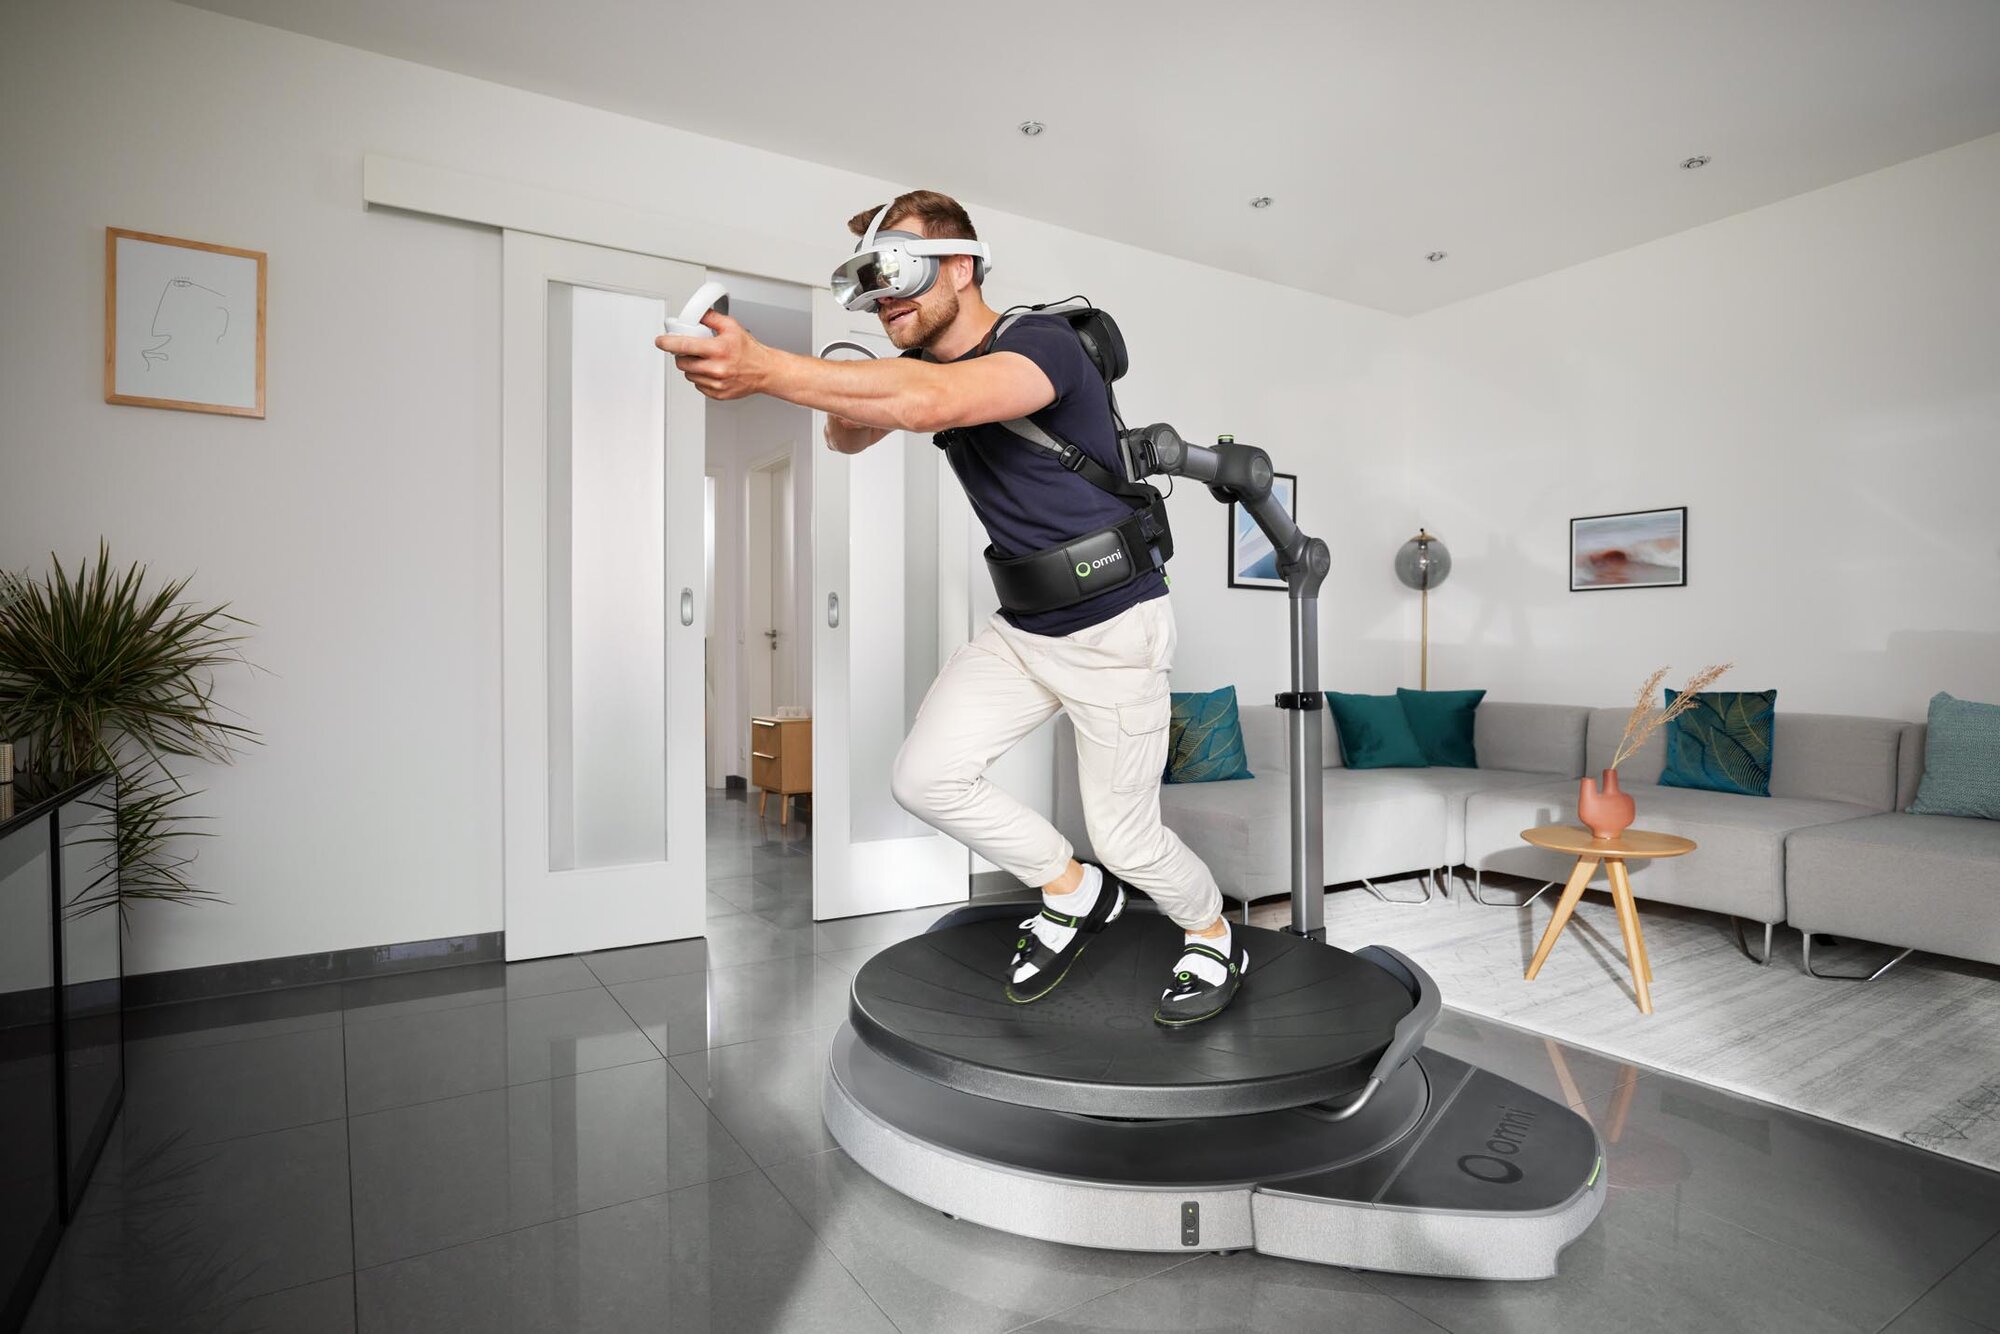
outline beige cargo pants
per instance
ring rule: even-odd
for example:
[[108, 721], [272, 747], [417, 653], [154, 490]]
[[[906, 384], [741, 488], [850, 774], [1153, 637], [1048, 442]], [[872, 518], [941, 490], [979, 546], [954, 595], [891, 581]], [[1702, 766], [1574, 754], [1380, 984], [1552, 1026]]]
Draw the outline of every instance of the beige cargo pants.
[[979, 635], [953, 653], [932, 685], [896, 761], [891, 790], [904, 808], [1035, 888], [1059, 879], [1074, 854], [1072, 845], [1050, 822], [984, 778], [990, 764], [1061, 709], [1070, 713], [1076, 735], [1079, 786], [1092, 849], [1108, 869], [1152, 898], [1160, 911], [1188, 930], [1205, 928], [1219, 916], [1222, 899], [1210, 869], [1161, 823], [1159, 793], [1169, 743], [1169, 676], [1177, 634], [1169, 598], [1141, 602], [1106, 621], [1062, 637], [1041, 636], [1016, 629], [997, 614]]

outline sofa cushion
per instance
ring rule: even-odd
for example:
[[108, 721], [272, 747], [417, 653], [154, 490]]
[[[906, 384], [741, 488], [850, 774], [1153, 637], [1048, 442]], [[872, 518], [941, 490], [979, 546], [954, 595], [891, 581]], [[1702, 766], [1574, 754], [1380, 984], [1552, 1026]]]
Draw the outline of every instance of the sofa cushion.
[[2000, 706], [1957, 699], [1941, 691], [1930, 700], [1923, 774], [1917, 796], [1908, 808], [1911, 813], [2000, 820]]
[[[1697, 851], [1685, 857], [1628, 863], [1636, 896], [1770, 922], [1785, 920], [1785, 839], [1792, 830], [1862, 817], [1872, 812], [1854, 804], [1798, 798], [1754, 800], [1730, 794], [1630, 783], [1625, 785], [1637, 805], [1634, 828], [1683, 835], [1699, 844]], [[1465, 862], [1480, 868], [1552, 880], [1565, 879], [1575, 860], [1528, 847], [1520, 841], [1520, 831], [1541, 824], [1575, 824], [1576, 785], [1567, 784], [1474, 793], [1467, 801]]]
[[[1244, 704], [1239, 701], [1239, 717], [1243, 732], [1247, 760], [1254, 773], [1289, 774], [1288, 727], [1292, 713], [1270, 704]], [[1336, 730], [1327, 711], [1321, 710], [1315, 715], [1320, 725], [1321, 743], [1321, 767], [1326, 768], [1342, 768]]]
[[1424, 767], [1429, 763], [1396, 695], [1362, 695], [1325, 691], [1326, 704], [1333, 717], [1343, 764], [1348, 769], [1367, 769]]
[[1492, 769], [1551, 774], [1573, 778], [1582, 775], [1587, 723], [1591, 710], [1582, 706], [1521, 703], [1485, 700], [1474, 714], [1474, 740], [1481, 765]]
[[1552, 785], [1569, 784], [1574, 808], [1574, 777], [1569, 774], [1485, 768], [1475, 769], [1435, 767], [1423, 770], [1400, 771], [1408, 774], [1419, 788], [1437, 793], [1445, 799], [1447, 824], [1445, 835], [1444, 866], [1462, 865], [1466, 860], [1465, 815], [1469, 798], [1477, 792], [1527, 788], [1546, 789]]
[[1476, 711], [1486, 692], [1482, 690], [1437, 691], [1397, 688], [1396, 696], [1407, 722], [1430, 766], [1479, 768], [1475, 734]]
[[1889, 813], [1795, 831], [1787, 842], [1788, 918], [1798, 928], [2000, 964], [2000, 822], [1902, 813]]
[[[1816, 799], [1863, 806], [1871, 813], [1892, 810], [1897, 786], [1897, 755], [1907, 724], [1902, 721], [1854, 716], [1780, 712], [1774, 716], [1771, 797]], [[1610, 763], [1630, 710], [1617, 708], [1592, 710], [1588, 722], [1584, 773], [1594, 774]], [[1656, 731], [1639, 752], [1619, 768], [1623, 786], [1629, 790], [1638, 784], [1656, 782], [1662, 771], [1665, 747], [1662, 732]]]
[[[1290, 887], [1289, 778], [1264, 774], [1246, 782], [1161, 789], [1162, 821], [1210, 866], [1225, 894], [1235, 900], [1287, 894]], [[1389, 876], [1443, 864], [1445, 809], [1442, 795], [1397, 782], [1349, 784], [1341, 778], [1368, 778], [1373, 775], [1329, 770], [1322, 800], [1324, 815], [1323, 884]]]
[[1243, 780], [1253, 777], [1246, 760], [1234, 686], [1227, 686], [1207, 693], [1175, 692], [1171, 695], [1170, 739], [1164, 781], [1173, 784]]
[[[1668, 724], [1666, 757], [1660, 779], [1661, 785], [1769, 798], [1776, 690], [1757, 692], [1703, 692], [1695, 696], [1689, 706]], [[1666, 705], [1671, 709], [1681, 695], [1670, 688], [1665, 693]]]

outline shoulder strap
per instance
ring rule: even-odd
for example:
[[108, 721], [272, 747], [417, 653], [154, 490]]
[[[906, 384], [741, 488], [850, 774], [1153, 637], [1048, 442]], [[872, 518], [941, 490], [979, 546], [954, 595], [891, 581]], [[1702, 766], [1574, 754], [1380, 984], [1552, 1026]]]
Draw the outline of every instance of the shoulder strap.
[[[1102, 491], [1115, 495], [1140, 508], [1148, 507], [1160, 498], [1160, 493], [1151, 486], [1131, 481], [1104, 468], [1080, 448], [1052, 435], [1027, 417], [994, 423], [1024, 441], [1053, 455], [1066, 468]], [[1025, 315], [1036, 313], [1033, 309], [1017, 309], [1002, 314], [978, 345], [973, 355], [985, 355], [999, 336]], [[950, 431], [936, 438], [942, 448]]]

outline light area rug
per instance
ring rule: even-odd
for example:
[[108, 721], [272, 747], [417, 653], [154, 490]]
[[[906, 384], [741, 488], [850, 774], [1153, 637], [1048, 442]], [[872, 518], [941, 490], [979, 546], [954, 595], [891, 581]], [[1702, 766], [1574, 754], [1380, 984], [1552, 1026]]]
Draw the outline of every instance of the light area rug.
[[[1587, 894], [1534, 982], [1523, 979], [1527, 963], [1551, 916], [1560, 885], [1526, 909], [1481, 905], [1455, 880], [1450, 895], [1421, 906], [1386, 905], [1359, 888], [1326, 895], [1328, 942], [1350, 950], [1381, 943], [1406, 952], [1437, 980], [1446, 1005], [1717, 1087], [2000, 1171], [2000, 969], [1917, 953], [1874, 982], [1827, 981], [1803, 973], [1798, 932], [1779, 927], [1772, 964], [1759, 968], [1737, 950], [1728, 918], [1640, 900], [1641, 922], [1653, 972], [1651, 1017], [1639, 1014], [1614, 910], [1604, 894]], [[1858, 948], [1814, 956], [1816, 966], [1850, 969], [1888, 957], [1882, 950]], [[1275, 928], [1289, 923], [1288, 903], [1253, 908], [1252, 923]], [[1749, 931], [1753, 949], [1762, 947], [1762, 927]], [[1488, 897], [1512, 894], [1488, 881]], [[1416, 882], [1403, 882], [1390, 892], [1412, 893]]]

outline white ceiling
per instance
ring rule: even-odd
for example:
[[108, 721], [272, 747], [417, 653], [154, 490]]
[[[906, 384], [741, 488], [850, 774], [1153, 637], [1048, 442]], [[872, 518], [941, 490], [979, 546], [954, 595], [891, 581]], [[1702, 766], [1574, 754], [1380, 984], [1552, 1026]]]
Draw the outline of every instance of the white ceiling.
[[[2000, 130], [2000, 0], [1003, 0], [989, 4], [855, 5], [813, 0], [340, 0], [193, 0], [199, 7], [892, 180], [940, 188], [979, 203], [1393, 312], [1413, 314]], [[1049, 127], [1033, 140], [1013, 128], [1030, 117]], [[1696, 153], [1713, 159], [1698, 172], [1677, 165]]]

